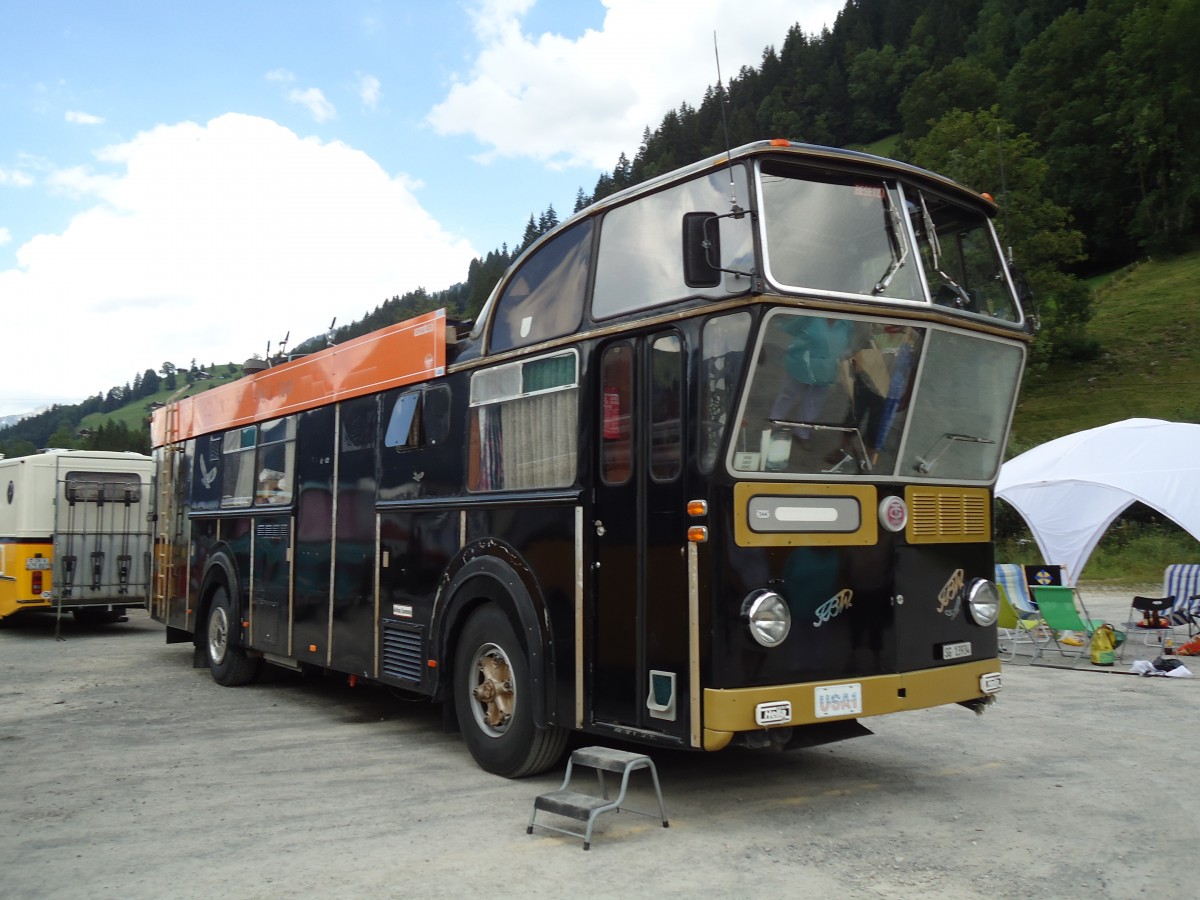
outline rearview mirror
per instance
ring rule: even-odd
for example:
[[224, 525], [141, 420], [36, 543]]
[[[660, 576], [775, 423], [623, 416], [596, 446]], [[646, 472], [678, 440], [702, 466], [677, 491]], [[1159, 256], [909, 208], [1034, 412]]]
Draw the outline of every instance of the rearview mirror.
[[682, 228], [684, 275], [685, 284], [689, 287], [700, 288], [717, 287], [721, 282], [721, 262], [719, 217], [714, 212], [694, 212], [684, 214]]

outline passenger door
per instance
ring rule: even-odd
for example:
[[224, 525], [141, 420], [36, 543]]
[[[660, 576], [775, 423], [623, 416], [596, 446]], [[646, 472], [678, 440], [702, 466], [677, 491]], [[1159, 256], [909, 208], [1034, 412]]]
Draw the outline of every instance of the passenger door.
[[596, 544], [591, 592], [591, 720], [680, 736], [687, 734], [688, 638], [687, 526], [685, 486], [687, 422], [685, 412], [686, 349], [680, 333], [670, 330], [630, 339], [618, 339], [600, 347], [595, 418], [597, 452], [593, 528]]

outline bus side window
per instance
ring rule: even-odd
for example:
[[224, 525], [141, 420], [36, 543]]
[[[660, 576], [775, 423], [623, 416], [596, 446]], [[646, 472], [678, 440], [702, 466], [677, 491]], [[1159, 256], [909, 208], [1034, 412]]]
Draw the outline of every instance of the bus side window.
[[471, 378], [467, 440], [468, 450], [468, 489], [473, 492], [535, 488], [563, 487], [575, 482], [578, 446], [578, 355], [573, 350], [478, 370]]
[[410, 391], [400, 395], [397, 399], [390, 416], [384, 438], [385, 447], [400, 450], [409, 449], [420, 445], [420, 409], [421, 391]]
[[699, 462], [702, 471], [710, 472], [716, 462], [720, 445], [727, 428], [738, 386], [737, 382], [749, 333], [751, 317], [746, 311], [710, 319], [704, 326], [701, 344], [701, 363], [700, 406], [698, 419], [700, 435]]
[[601, 474], [606, 485], [624, 484], [631, 476], [633, 439], [632, 431], [633, 359], [632, 345], [620, 342], [605, 349], [602, 362], [601, 411], [602, 417]]
[[656, 338], [651, 347], [650, 375], [651, 442], [650, 472], [655, 481], [668, 481], [677, 477], [682, 470], [683, 451], [682, 440], [682, 392], [683, 362], [682, 343], [678, 335], [673, 334]]
[[396, 450], [404, 450], [437, 445], [445, 441], [449, 433], [450, 417], [450, 389], [444, 385], [438, 385], [422, 390], [414, 390], [403, 393], [398, 396], [389, 416], [384, 436], [384, 446]]
[[569, 334], [578, 329], [582, 318], [592, 254], [592, 220], [588, 219], [561, 233], [540, 248], [522, 264], [503, 291], [493, 316], [489, 350], [495, 352], [526, 346]]
[[295, 464], [295, 417], [290, 417], [263, 424], [261, 428], [256, 479], [255, 505], [276, 505], [289, 504], [293, 496], [292, 488]]
[[425, 443], [432, 446], [440, 444], [448, 438], [450, 423], [450, 405], [451, 395], [449, 387], [441, 384], [427, 389], [424, 394], [422, 415], [425, 434]]
[[252, 504], [254, 492], [254, 474], [255, 451], [257, 440], [257, 426], [252, 425], [226, 432], [223, 439], [222, 452], [222, 488], [221, 507], [247, 507]]

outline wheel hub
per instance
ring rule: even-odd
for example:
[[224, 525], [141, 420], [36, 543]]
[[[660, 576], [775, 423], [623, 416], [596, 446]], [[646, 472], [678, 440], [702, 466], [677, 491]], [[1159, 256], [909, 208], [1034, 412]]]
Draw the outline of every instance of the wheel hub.
[[209, 622], [208, 645], [210, 659], [219, 665], [224, 659], [229, 640], [228, 620], [223, 609], [214, 610]]
[[515, 695], [511, 678], [511, 668], [505, 655], [495, 647], [489, 651], [481, 654], [478, 660], [478, 672], [479, 682], [472, 692], [475, 700], [482, 705], [482, 720], [488, 727], [502, 731], [511, 720], [515, 703]]

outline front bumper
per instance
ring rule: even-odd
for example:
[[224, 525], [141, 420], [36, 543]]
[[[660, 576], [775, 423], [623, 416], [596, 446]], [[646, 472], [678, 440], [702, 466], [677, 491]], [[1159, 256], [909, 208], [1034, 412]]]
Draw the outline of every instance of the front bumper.
[[[852, 682], [861, 688], [861, 711], [843, 716], [818, 716], [818, 689], [846, 684], [849, 679], [734, 689], [705, 689], [703, 693], [703, 749], [712, 751], [725, 748], [738, 732], [761, 731], [764, 727], [800, 726], [846, 719], [854, 719], [970, 701], [989, 696], [997, 689], [983, 690], [984, 676], [996, 676], [992, 680], [997, 681], [1000, 668], [999, 660], [989, 659], [924, 670], [856, 679]], [[767, 726], [759, 725], [755, 712], [762, 703], [777, 704], [790, 703], [790, 719]]]

